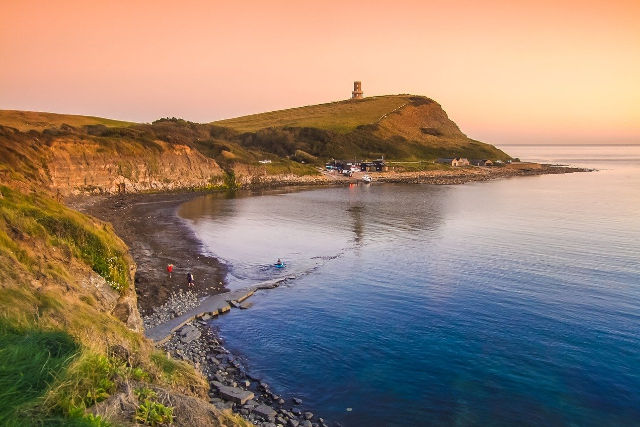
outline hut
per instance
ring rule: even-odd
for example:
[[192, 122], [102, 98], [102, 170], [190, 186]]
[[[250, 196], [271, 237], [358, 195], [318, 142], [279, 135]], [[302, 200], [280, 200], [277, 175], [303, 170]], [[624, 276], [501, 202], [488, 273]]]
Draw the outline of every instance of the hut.
[[467, 166], [470, 164], [468, 160], [469, 159], [458, 157], [454, 158], [440, 158], [436, 160], [437, 163], [446, 164], [456, 167], [463, 166]]
[[490, 160], [486, 159], [475, 159], [471, 161], [471, 164], [477, 166], [492, 166], [493, 164], [494, 163]]

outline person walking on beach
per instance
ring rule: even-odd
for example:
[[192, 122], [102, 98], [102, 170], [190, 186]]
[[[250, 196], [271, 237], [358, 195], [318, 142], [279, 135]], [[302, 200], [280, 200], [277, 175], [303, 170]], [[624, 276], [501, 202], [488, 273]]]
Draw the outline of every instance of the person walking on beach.
[[174, 268], [173, 264], [168, 264], [167, 267], [167, 271], [169, 279], [171, 279], [172, 278], [173, 266]]
[[190, 271], [187, 275], [187, 283], [188, 287], [193, 287], [194, 285], [194, 277], [192, 273]]

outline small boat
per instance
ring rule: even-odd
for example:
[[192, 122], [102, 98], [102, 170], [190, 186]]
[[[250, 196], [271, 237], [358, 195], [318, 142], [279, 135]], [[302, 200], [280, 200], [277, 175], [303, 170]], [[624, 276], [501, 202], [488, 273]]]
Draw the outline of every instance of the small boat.
[[274, 266], [276, 268], [283, 268], [285, 267], [285, 263], [283, 262], [278, 262], [280, 263], [275, 263]]
[[367, 183], [373, 182], [372, 181], [372, 177], [368, 175], [364, 175], [362, 178], [362, 182], [363, 181]]

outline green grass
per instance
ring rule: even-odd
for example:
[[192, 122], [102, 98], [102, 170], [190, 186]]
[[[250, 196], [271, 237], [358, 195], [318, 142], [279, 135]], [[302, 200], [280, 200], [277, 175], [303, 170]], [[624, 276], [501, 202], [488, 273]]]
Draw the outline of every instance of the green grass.
[[173, 407], [168, 407], [156, 401], [145, 399], [138, 407], [136, 410], [135, 419], [137, 423], [151, 426], [155, 426], [171, 424], [173, 421]]
[[[116, 239], [107, 226], [100, 229], [84, 215], [66, 208], [54, 200], [34, 195], [28, 196], [1, 185], [0, 190], [3, 196], [0, 200], [0, 251], [11, 253], [30, 271], [35, 267], [42, 271], [41, 265], [36, 265], [27, 251], [23, 249], [9, 236], [8, 231], [17, 234], [38, 237], [47, 240], [49, 244], [70, 252], [85, 261], [115, 289], [121, 292], [126, 290], [130, 282], [128, 261], [124, 245]], [[63, 275], [64, 273], [49, 267], [49, 274]]]
[[84, 351], [78, 358], [77, 362], [70, 367], [66, 375], [60, 378], [56, 386], [52, 391], [48, 401], [53, 413], [57, 411], [67, 415], [73, 415], [77, 413], [81, 413], [87, 408], [109, 397], [116, 389], [116, 377], [129, 377], [125, 374], [129, 372], [121, 361], [104, 355], [88, 351]]
[[196, 379], [193, 376], [193, 371], [192, 367], [184, 362], [168, 358], [162, 351], [156, 350], [151, 353], [150, 358], [151, 362], [159, 371], [159, 375], [166, 383], [183, 387], [196, 383]]
[[24, 132], [31, 130], [41, 130], [53, 127], [58, 127], [64, 124], [70, 125], [76, 127], [80, 127], [88, 125], [103, 125], [109, 127], [123, 127], [132, 125], [133, 123], [129, 122], [91, 116], [76, 115], [14, 110], [0, 110], [0, 125], [12, 127]]
[[311, 127], [343, 133], [347, 133], [359, 126], [377, 122], [382, 116], [407, 103], [411, 97], [407, 95], [392, 95], [388, 96], [372, 97], [354, 101], [350, 100], [281, 110], [257, 114], [212, 122], [216, 125], [229, 127], [241, 132], [254, 132], [260, 129], [272, 127]]
[[46, 393], [50, 384], [58, 377], [62, 376], [71, 361], [77, 356], [78, 346], [70, 336], [63, 332], [56, 332], [37, 330], [21, 330], [12, 328], [5, 324], [0, 326], [0, 425], [21, 425], [24, 420], [21, 415], [21, 411], [31, 409]]
[[297, 162], [286, 160], [282, 160], [280, 161], [276, 161], [272, 163], [263, 165], [269, 175], [277, 175], [292, 174], [300, 176], [309, 175], [319, 175], [319, 173], [313, 165], [297, 163]]
[[[67, 208], [42, 194], [34, 193], [25, 194], [5, 186], [0, 186], [0, 265], [4, 266], [0, 271], [0, 425], [17, 426], [108, 426], [108, 421], [87, 413], [86, 409], [114, 394], [125, 383], [134, 380], [143, 384], [159, 386], [193, 396], [206, 397], [208, 385], [205, 379], [186, 363], [169, 359], [157, 350], [139, 333], [132, 331], [121, 321], [108, 312], [110, 306], [100, 301], [102, 293], [80, 284], [93, 268], [110, 281], [122, 279], [121, 283], [128, 284], [130, 260], [126, 247], [116, 236], [110, 226]], [[169, 409], [152, 405], [147, 408], [153, 421], [158, 413], [166, 419]], [[123, 356], [117, 347], [123, 347], [129, 356]], [[114, 255], [118, 263], [109, 264]]]
[[[85, 414], [83, 409], [73, 408], [65, 410], [56, 403], [51, 411], [44, 402], [52, 384], [69, 378], [69, 366], [80, 356], [80, 346], [68, 333], [61, 331], [49, 331], [36, 328], [19, 328], [12, 326], [5, 320], [0, 320], [0, 426], [105, 426], [109, 424], [100, 418]], [[85, 389], [75, 389], [76, 394], [83, 394]]]

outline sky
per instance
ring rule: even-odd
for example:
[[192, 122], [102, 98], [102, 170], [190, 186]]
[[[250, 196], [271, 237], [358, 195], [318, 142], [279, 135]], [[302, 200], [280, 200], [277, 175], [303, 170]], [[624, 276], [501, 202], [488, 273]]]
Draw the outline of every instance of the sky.
[[0, 0], [0, 108], [90, 115], [143, 122], [171, 116], [202, 122], [279, 109], [348, 99], [355, 80], [361, 80], [365, 96], [405, 93], [429, 96], [437, 101], [469, 137], [496, 144], [640, 143], [640, 0], [578, 1], [555, 0], [467, 1], [450, 0], [312, 1], [121, 0], [65, 1]]

